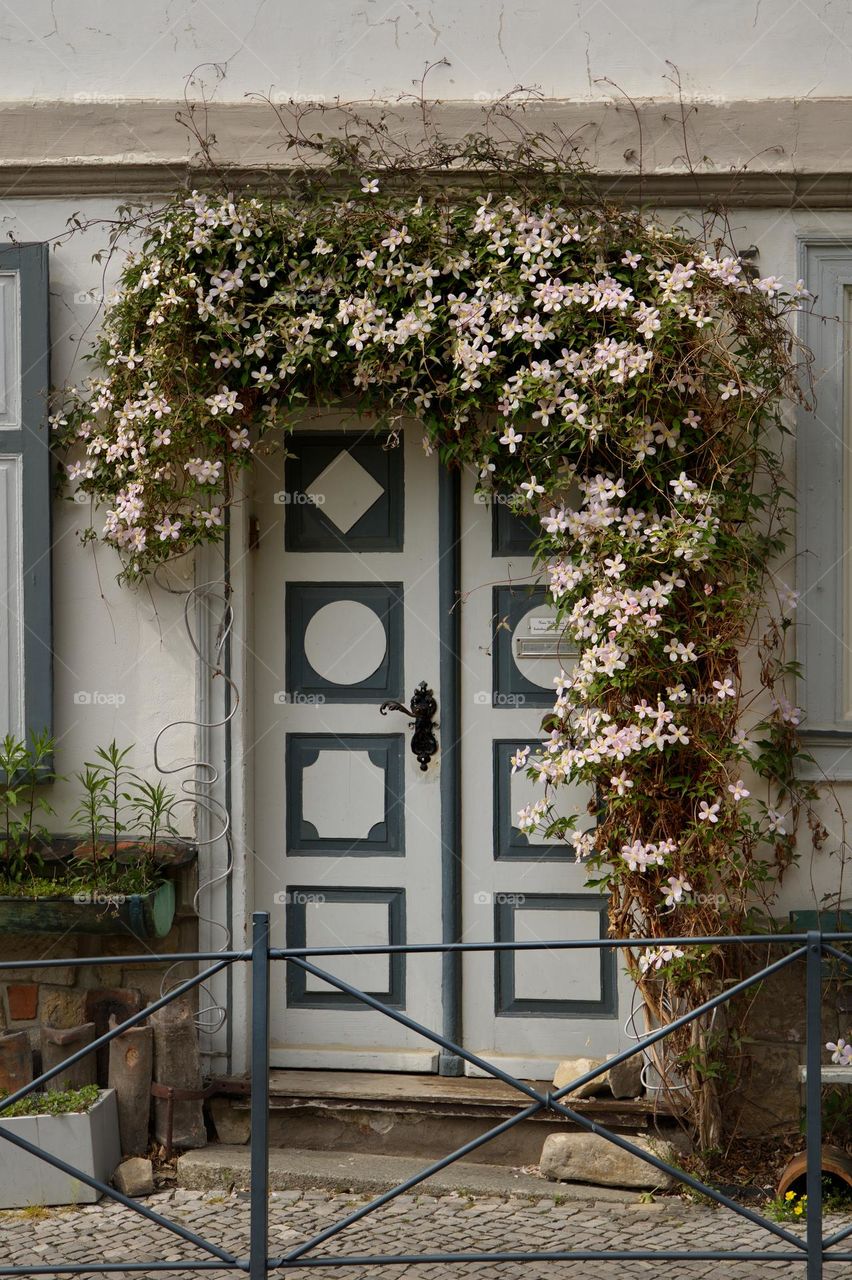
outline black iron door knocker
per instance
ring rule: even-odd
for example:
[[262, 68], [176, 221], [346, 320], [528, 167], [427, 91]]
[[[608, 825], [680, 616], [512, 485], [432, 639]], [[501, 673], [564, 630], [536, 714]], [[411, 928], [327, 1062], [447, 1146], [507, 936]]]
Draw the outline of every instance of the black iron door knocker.
[[413, 722], [411, 749], [420, 764], [421, 771], [426, 771], [430, 760], [438, 752], [438, 743], [435, 734], [437, 723], [434, 719], [437, 708], [437, 703], [431, 690], [423, 680], [416, 688], [412, 696], [410, 708], [397, 701], [386, 701], [380, 707], [380, 714], [385, 715], [390, 711], [398, 711], [410, 718]]

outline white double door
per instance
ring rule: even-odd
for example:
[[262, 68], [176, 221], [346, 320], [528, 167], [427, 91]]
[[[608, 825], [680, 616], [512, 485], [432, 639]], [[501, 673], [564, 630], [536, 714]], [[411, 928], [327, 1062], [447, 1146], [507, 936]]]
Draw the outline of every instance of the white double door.
[[[259, 543], [252, 555], [254, 614], [254, 746], [249, 761], [255, 806], [254, 907], [270, 911], [276, 945], [340, 948], [461, 941], [523, 941], [604, 936], [606, 903], [584, 887], [585, 875], [567, 847], [526, 839], [517, 826], [517, 810], [537, 795], [522, 773], [511, 773], [511, 758], [521, 746], [535, 744], [564, 654], [557, 654], [544, 590], [532, 576], [529, 529], [505, 507], [476, 502], [472, 476], [453, 483], [421, 448], [422, 431], [411, 422], [394, 448], [359, 424], [327, 415], [294, 434], [287, 463], [271, 458], [261, 468], [253, 500]], [[616, 971], [606, 951], [529, 951], [497, 953], [344, 955], [312, 962], [399, 1012], [511, 1070], [544, 1080], [567, 1054], [612, 1052], [620, 1045]], [[272, 1060], [275, 1066], [457, 1072], [472, 1069], [405, 1026], [293, 964], [273, 989]], [[389, 700], [407, 705], [421, 681], [435, 693], [438, 750], [423, 769], [412, 751], [410, 721], [400, 712], [379, 710]], [[590, 827], [589, 794], [565, 793], [559, 803]]]

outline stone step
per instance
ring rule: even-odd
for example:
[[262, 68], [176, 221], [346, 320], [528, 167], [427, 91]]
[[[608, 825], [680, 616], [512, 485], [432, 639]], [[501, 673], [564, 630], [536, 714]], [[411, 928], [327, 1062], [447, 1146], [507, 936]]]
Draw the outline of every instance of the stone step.
[[[327, 1189], [377, 1195], [422, 1171], [423, 1162], [409, 1157], [374, 1155], [367, 1160], [355, 1153], [272, 1148], [269, 1163], [270, 1191]], [[470, 1162], [457, 1162], [419, 1184], [414, 1193], [441, 1194], [452, 1192], [499, 1196], [516, 1195], [535, 1200], [639, 1203], [639, 1193], [608, 1187], [594, 1187], [550, 1182], [526, 1172]], [[202, 1149], [187, 1152], [179, 1158], [177, 1168], [179, 1187], [195, 1190], [232, 1189], [248, 1192], [250, 1184], [250, 1152], [247, 1146], [212, 1144]]]
[[[525, 1108], [527, 1096], [497, 1080], [402, 1073], [278, 1070], [270, 1074], [270, 1142], [273, 1147], [435, 1159], [465, 1144]], [[522, 1121], [471, 1154], [473, 1160], [486, 1165], [537, 1165], [546, 1137], [577, 1128], [572, 1122], [544, 1114]], [[676, 1124], [669, 1113], [647, 1099], [625, 1100], [598, 1097], [571, 1102], [572, 1107], [580, 1114], [620, 1133], [669, 1133]], [[249, 1094], [245, 1079], [219, 1080], [218, 1093], [209, 1104], [220, 1142], [242, 1145], [249, 1139]], [[542, 1093], [550, 1087], [549, 1082], [533, 1082]]]

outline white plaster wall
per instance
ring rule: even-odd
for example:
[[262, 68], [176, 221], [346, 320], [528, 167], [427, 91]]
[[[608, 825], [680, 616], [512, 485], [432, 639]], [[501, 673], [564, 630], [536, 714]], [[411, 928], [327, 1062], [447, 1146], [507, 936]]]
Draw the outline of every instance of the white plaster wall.
[[[76, 535], [91, 522], [97, 525], [97, 513], [66, 500], [53, 502], [54, 531], [53, 589], [54, 611], [54, 692], [57, 771], [68, 775], [80, 770], [95, 748], [115, 738], [120, 746], [134, 745], [133, 763], [155, 780], [152, 750], [156, 733], [170, 720], [194, 718], [195, 668], [183, 626], [182, 597], [159, 590], [131, 590], [117, 587], [118, 558], [109, 549], [84, 547]], [[55, 245], [50, 256], [52, 380], [55, 387], [85, 375], [87, 367], [81, 358], [95, 333], [98, 299], [103, 291], [103, 267], [92, 261], [92, 254], [106, 243], [105, 228], [98, 228]], [[73, 211], [92, 218], [115, 216], [113, 202], [43, 200], [5, 202], [0, 210], [0, 240], [51, 241], [61, 236]], [[60, 782], [50, 790], [57, 812], [49, 825], [67, 831], [69, 815], [80, 795], [72, 782]], [[191, 760], [194, 730], [181, 727], [163, 743], [166, 763]], [[192, 585], [186, 576], [172, 585]]]
[[[0, 99], [178, 98], [188, 73], [203, 64], [220, 64], [223, 74], [216, 96], [225, 102], [259, 90], [312, 98], [393, 98], [412, 89], [428, 63], [447, 60], [429, 76], [430, 94], [450, 99], [498, 96], [519, 85], [539, 88], [545, 96], [582, 99], [611, 96], [613, 80], [629, 95], [673, 97], [669, 62], [679, 68], [687, 95], [731, 99], [848, 95], [852, 62], [852, 9], [834, 0], [627, 0], [355, 0], [145, 0], [11, 0], [0, 9], [0, 47], [3, 51]], [[218, 78], [211, 65], [199, 71], [211, 89]]]

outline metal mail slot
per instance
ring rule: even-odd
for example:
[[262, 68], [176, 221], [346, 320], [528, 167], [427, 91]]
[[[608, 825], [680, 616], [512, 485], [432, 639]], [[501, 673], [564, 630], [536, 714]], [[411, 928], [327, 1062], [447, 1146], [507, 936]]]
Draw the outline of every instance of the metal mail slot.
[[516, 643], [516, 656], [520, 658], [564, 658], [574, 656], [575, 652], [559, 635], [554, 636], [539, 636], [532, 638], [517, 638]]

